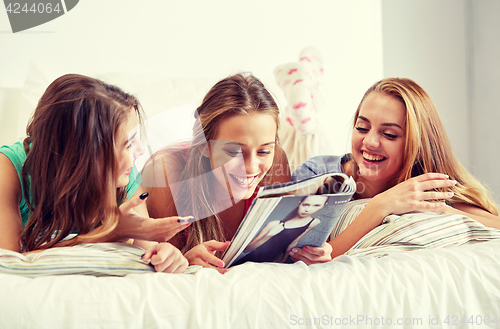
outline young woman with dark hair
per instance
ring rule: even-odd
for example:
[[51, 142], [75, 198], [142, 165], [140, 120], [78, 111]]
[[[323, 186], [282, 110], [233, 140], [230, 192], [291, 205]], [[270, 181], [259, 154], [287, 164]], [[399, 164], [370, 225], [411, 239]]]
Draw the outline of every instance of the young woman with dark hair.
[[141, 141], [141, 108], [137, 99], [116, 87], [83, 75], [69, 74], [57, 79], [49, 85], [39, 102], [27, 129], [26, 140], [0, 148], [0, 180], [2, 184], [0, 191], [0, 248], [28, 252], [55, 247], [87, 243], [137, 239], [137, 244], [146, 248], [147, 259], [156, 254], [153, 262], [157, 270], [175, 272], [184, 270], [188, 263], [177, 249], [170, 244], [141, 241], [146, 240], [164, 242], [186, 226], [178, 222], [178, 218], [150, 219], [143, 200], [147, 195], [141, 192], [139, 175], [133, 166], [134, 159], [143, 152]]

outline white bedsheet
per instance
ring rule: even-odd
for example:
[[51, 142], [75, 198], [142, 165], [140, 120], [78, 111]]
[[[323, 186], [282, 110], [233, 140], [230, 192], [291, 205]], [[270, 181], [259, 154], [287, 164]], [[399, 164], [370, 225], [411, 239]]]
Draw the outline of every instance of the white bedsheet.
[[[327, 264], [307, 266], [302, 263], [290, 264], [261, 264], [247, 263], [233, 268], [224, 275], [209, 269], [203, 269], [194, 274], [169, 274], [157, 273], [133, 274], [122, 277], [99, 277], [79, 275], [69, 275], [32, 278], [0, 273], [0, 328], [246, 328], [443, 328], [477, 328], [500, 327], [500, 240], [485, 242], [441, 249], [394, 253], [382, 258], [342, 256]], [[485, 326], [486, 316], [495, 323]], [[472, 315], [474, 324], [469, 322]]]

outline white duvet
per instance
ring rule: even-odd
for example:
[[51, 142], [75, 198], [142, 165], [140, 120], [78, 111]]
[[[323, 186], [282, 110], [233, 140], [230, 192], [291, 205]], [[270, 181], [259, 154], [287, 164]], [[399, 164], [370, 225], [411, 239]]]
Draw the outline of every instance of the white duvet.
[[81, 275], [66, 275], [31, 278], [8, 274], [0, 274], [0, 328], [226, 328], [476, 328], [500, 327], [500, 240], [484, 242], [440, 249], [393, 253], [381, 258], [342, 256], [327, 264], [307, 266], [302, 263], [290, 264], [261, 264], [247, 263], [233, 268], [224, 275], [209, 269], [203, 269], [193, 274], [171, 274], [155, 273], [133, 274], [122, 277], [100, 277]]

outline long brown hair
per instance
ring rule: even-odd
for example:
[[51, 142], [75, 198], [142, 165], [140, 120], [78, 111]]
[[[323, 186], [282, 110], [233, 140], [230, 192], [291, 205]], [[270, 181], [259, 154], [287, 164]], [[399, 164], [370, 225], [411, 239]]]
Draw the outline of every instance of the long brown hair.
[[[41, 98], [26, 131], [27, 135], [23, 145], [27, 156], [22, 172], [25, 199], [30, 211], [30, 217], [21, 238], [24, 249], [30, 250], [81, 243], [89, 239], [106, 235], [117, 226], [117, 203], [125, 198], [125, 188], [116, 186], [117, 170], [117, 161], [115, 157], [115, 145], [117, 134], [127, 120], [127, 116], [133, 108], [136, 112], [141, 123], [142, 110], [137, 99], [116, 87], [92, 78], [75, 74], [68, 74], [58, 78], [50, 84]], [[77, 231], [77, 237], [69, 240], [63, 241], [70, 233]]]
[[[493, 214], [498, 215], [497, 207], [486, 188], [463, 167], [454, 154], [450, 142], [435, 106], [431, 99], [422, 87], [412, 80], [405, 78], [387, 78], [377, 82], [366, 91], [355, 113], [354, 125], [359, 114], [361, 105], [366, 97], [373, 92], [385, 93], [399, 100], [405, 105], [406, 111], [405, 120], [406, 124], [404, 157], [402, 170], [397, 183], [422, 174], [432, 172], [447, 174], [452, 180], [457, 180], [457, 184], [450, 190], [454, 192], [454, 196], [449, 203], [465, 203], [477, 206]], [[357, 167], [352, 159], [354, 167], [357, 172]]]
[[[189, 182], [189, 188], [183, 189], [181, 199], [185, 201], [181, 207], [183, 213], [193, 216], [198, 219], [207, 217], [203, 220], [195, 222], [189, 229], [183, 251], [187, 251], [202, 242], [212, 240], [225, 241], [223, 226], [219, 217], [213, 206], [218, 201], [213, 189], [215, 179], [211, 174], [211, 166], [210, 159], [202, 154], [199, 146], [206, 146], [209, 141], [216, 139], [221, 122], [227, 117], [255, 112], [271, 115], [275, 119], [277, 131], [279, 124], [279, 109], [273, 98], [259, 79], [249, 74], [237, 74], [221, 80], [213, 86], [204, 98], [202, 103], [195, 112], [196, 122], [193, 128], [193, 136], [186, 166], [180, 178], [182, 181]], [[273, 170], [270, 169], [259, 185], [265, 185], [272, 181]], [[274, 164], [279, 154], [275, 151]], [[208, 217], [204, 215], [208, 213], [214, 214]], [[279, 138], [276, 134], [276, 144]]]

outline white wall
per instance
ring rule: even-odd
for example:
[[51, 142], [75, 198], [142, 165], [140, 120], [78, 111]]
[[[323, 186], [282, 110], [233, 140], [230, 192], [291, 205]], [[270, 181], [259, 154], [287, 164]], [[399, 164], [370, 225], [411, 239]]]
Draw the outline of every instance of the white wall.
[[313, 0], [308, 2], [296, 0], [251, 1], [235, 0], [190, 1], [86, 0], [80, 2], [72, 11], [57, 19], [24, 32], [12, 34], [5, 11], [0, 10], [0, 145], [13, 142], [17, 132], [17, 110], [20, 90], [24, 83], [31, 60], [44, 70], [57, 74], [72, 72], [94, 75], [109, 72], [143, 73], [166, 77], [192, 77], [216, 80], [238, 71], [250, 71], [267, 82], [275, 82], [271, 72], [277, 66], [298, 59], [299, 52], [306, 46], [316, 46], [324, 56], [325, 76], [324, 88], [327, 107], [322, 116], [334, 153], [339, 154], [349, 150], [349, 122], [356, 106], [367, 87], [380, 78], [391, 76], [410, 77], [422, 85], [430, 94], [439, 110], [455, 151], [467, 168], [492, 187], [498, 199], [500, 195], [500, 172], [496, 169], [500, 160], [497, 143], [500, 139], [500, 130], [496, 128], [500, 118], [500, 42], [498, 36], [500, 29], [500, 2], [496, 0], [362, 0], [354, 1], [332, 0]]
[[356, 2], [324, 0], [302, 1], [296, 0], [254, 1], [232, 0], [190, 1], [86, 0], [79, 2], [75, 8], [60, 18], [26, 31], [12, 34], [4, 11], [0, 10], [0, 86], [4, 92], [0, 96], [0, 126], [7, 127], [8, 135], [0, 134], [0, 144], [11, 142], [10, 123], [16, 117], [11, 111], [15, 91], [5, 88], [22, 88], [30, 60], [35, 61], [42, 69], [60, 73], [73, 72], [91, 74], [113, 71], [149, 73], [169, 77], [202, 77], [216, 80], [239, 71], [250, 71], [265, 81], [274, 81], [273, 70], [278, 65], [298, 60], [299, 51], [308, 46], [316, 46], [324, 57], [325, 77], [324, 87], [327, 104], [322, 121], [335, 127], [327, 132], [333, 146], [332, 153], [342, 153], [348, 149], [348, 123], [365, 89], [382, 76], [382, 65], [380, 1], [365, 0]]
[[429, 94], [435, 103], [452, 143], [455, 153], [466, 165], [470, 165], [470, 158], [468, 108], [468, 87], [467, 74], [465, 9], [463, 0], [383, 0], [382, 6], [383, 45], [384, 57], [384, 77], [404, 77], [411, 78], [422, 86]]
[[498, 143], [500, 139], [500, 130], [497, 125], [500, 120], [500, 39], [498, 35], [500, 28], [500, 2], [496, 0], [475, 1], [471, 0], [382, 0], [382, 12], [384, 67], [384, 76], [409, 77], [421, 84], [434, 100], [451, 141], [455, 152], [464, 165], [485, 184], [490, 187], [496, 200], [500, 202], [500, 172], [497, 168], [500, 161]]
[[470, 143], [475, 146], [471, 149], [471, 157], [473, 169], [477, 176], [494, 190], [496, 198], [500, 201], [500, 149], [499, 145], [500, 139], [500, 42], [499, 34], [500, 30], [500, 2], [496, 0], [487, 0], [477, 1], [467, 0], [470, 25], [471, 47], [470, 53], [471, 61], [471, 128], [473, 132]]

